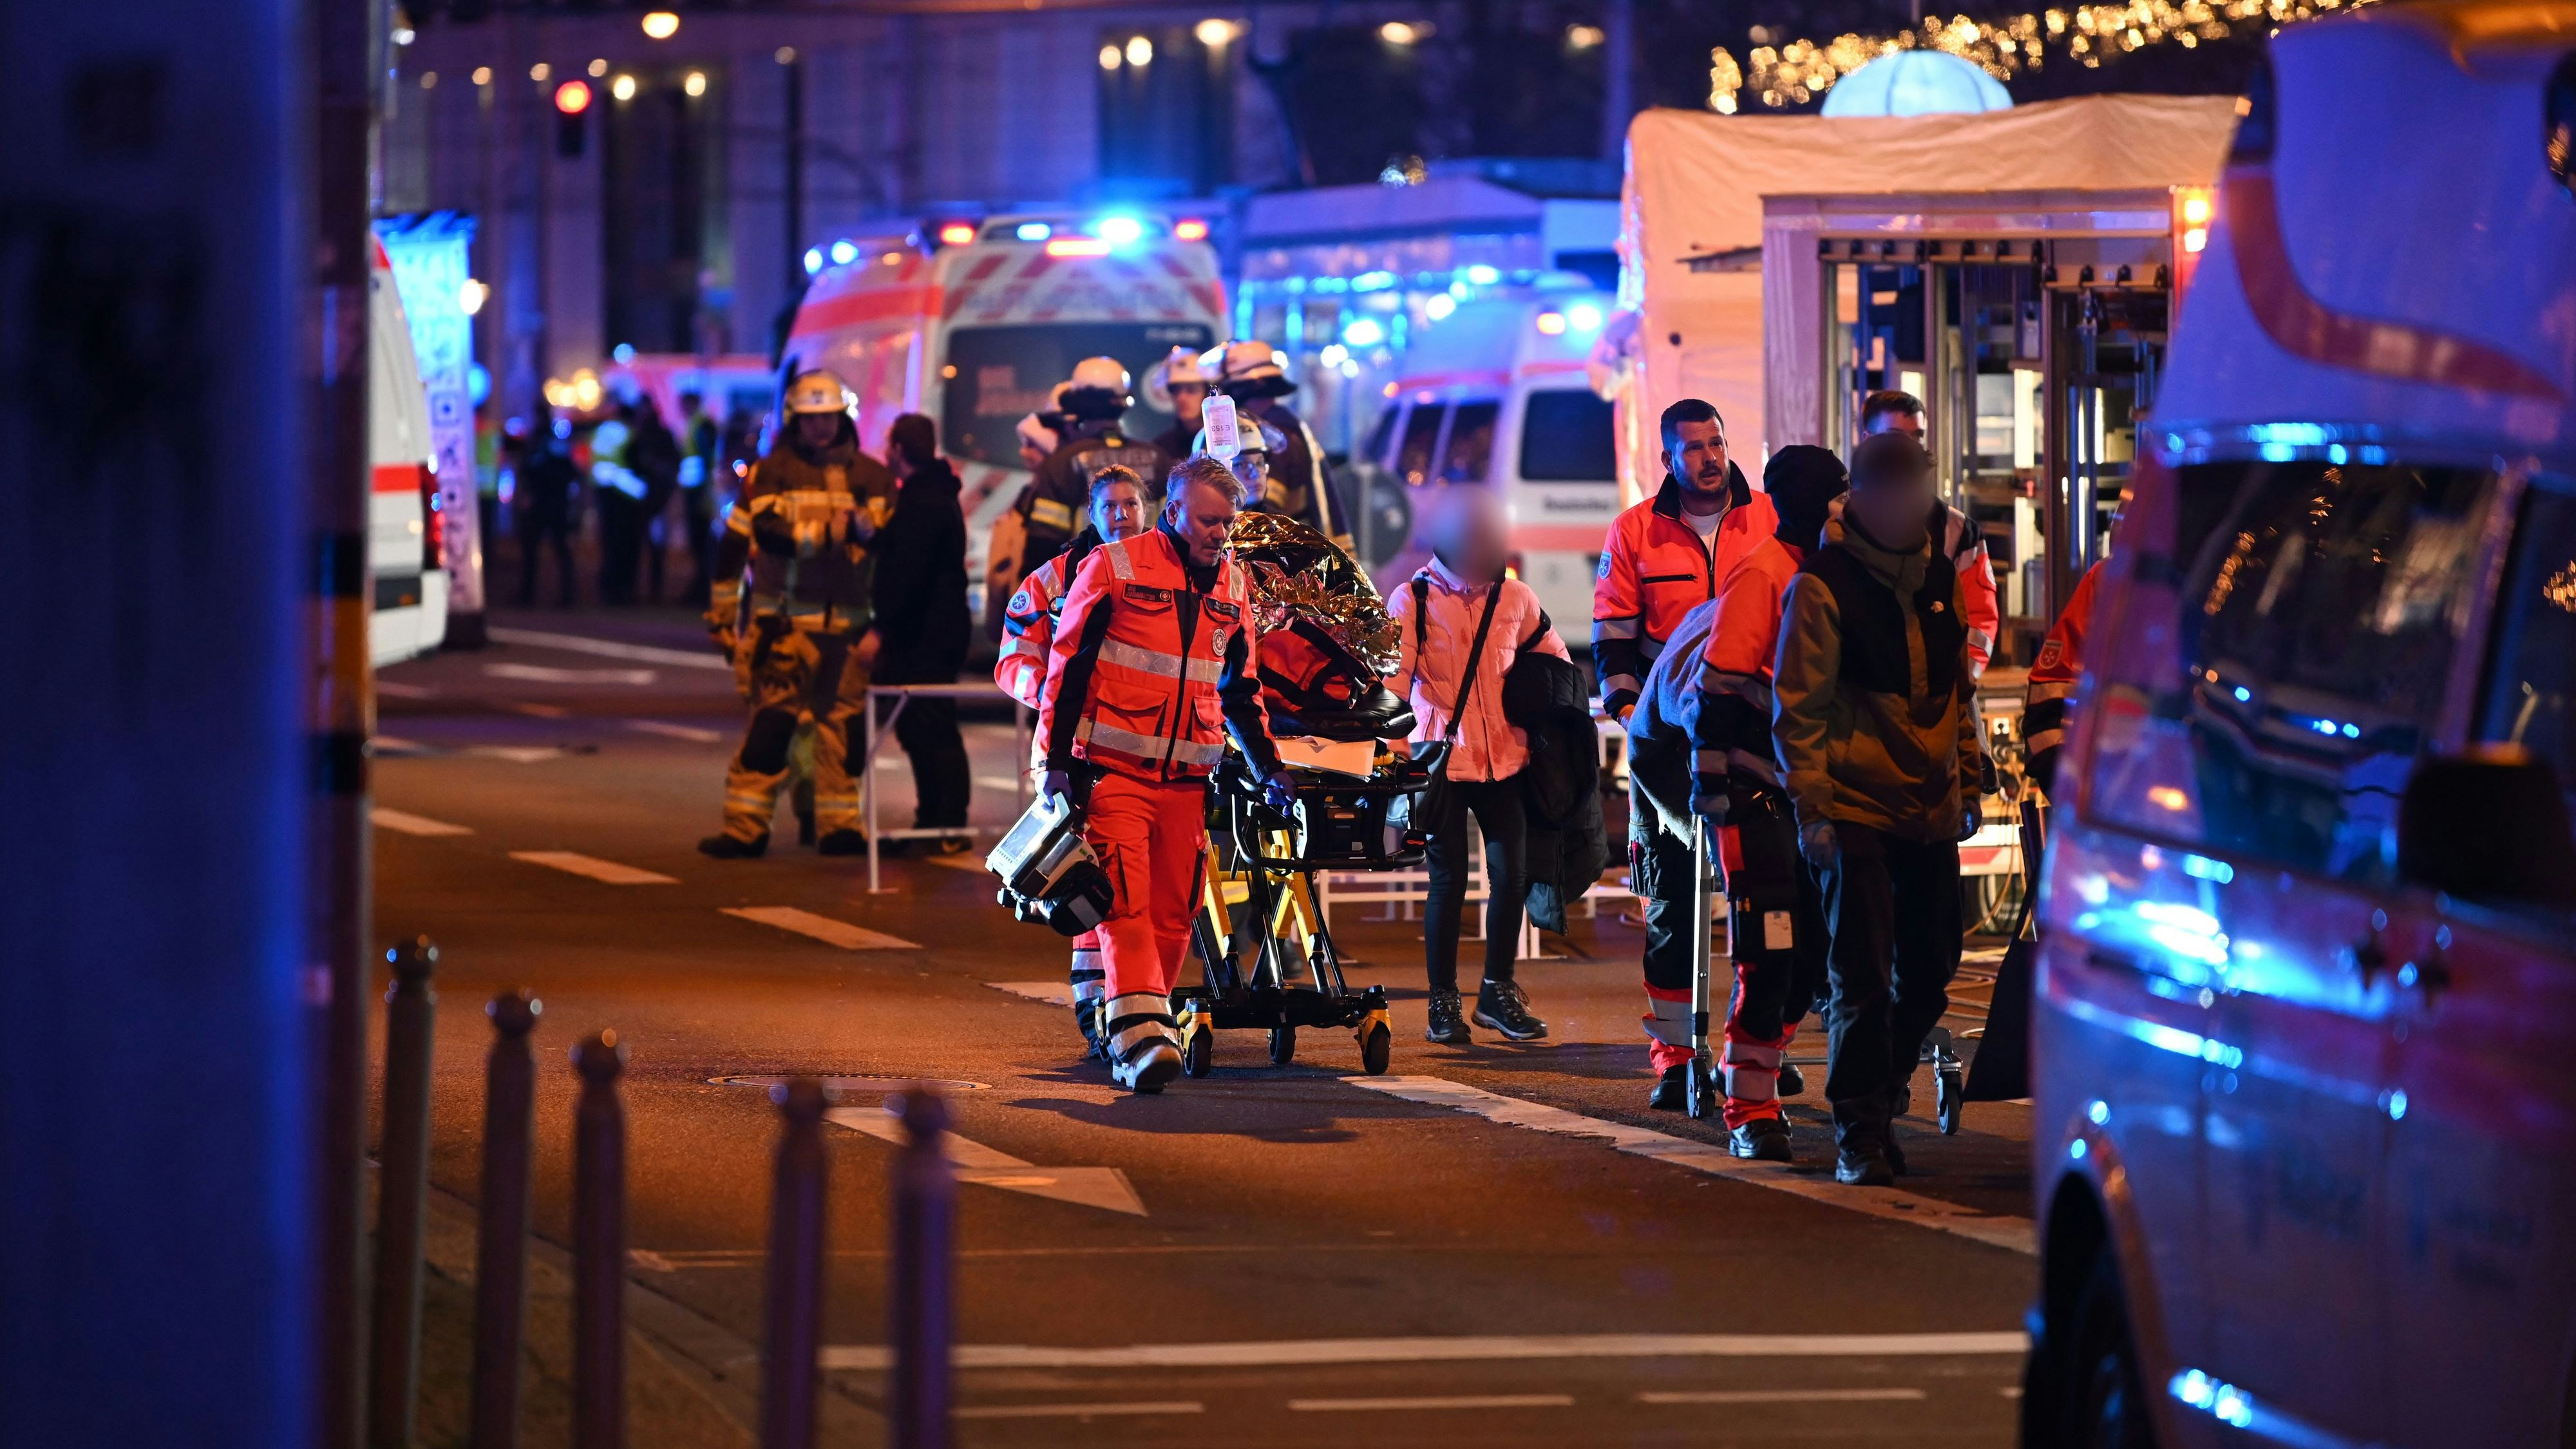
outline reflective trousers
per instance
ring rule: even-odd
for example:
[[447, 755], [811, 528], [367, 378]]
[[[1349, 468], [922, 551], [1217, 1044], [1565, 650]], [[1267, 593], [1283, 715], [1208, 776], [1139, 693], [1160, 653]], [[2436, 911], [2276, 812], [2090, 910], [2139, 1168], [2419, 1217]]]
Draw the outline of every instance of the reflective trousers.
[[820, 834], [859, 827], [859, 788], [850, 768], [850, 720], [864, 710], [869, 670], [850, 657], [851, 636], [788, 629], [762, 640], [757, 633], [742, 642], [737, 660], [737, 684], [753, 710], [745, 736], [727, 771], [723, 833], [745, 842], [766, 838], [779, 794], [790, 778], [790, 750], [800, 724], [814, 724], [813, 772], [815, 825]]
[[1846, 1147], [1883, 1144], [1900, 1094], [1914, 1074], [1924, 1042], [1947, 1008], [1947, 991], [1961, 957], [1960, 868], [1957, 843], [1915, 841], [1836, 821], [1839, 857], [1821, 876], [1830, 932], [1829, 1068], [1825, 1090], [1833, 1110], [1838, 1143]]
[[1092, 787], [1083, 832], [1113, 884], [1114, 905], [1097, 931], [1109, 998], [1138, 994], [1168, 998], [1186, 959], [1200, 865], [1205, 846], [1205, 781], [1151, 782], [1111, 771]]

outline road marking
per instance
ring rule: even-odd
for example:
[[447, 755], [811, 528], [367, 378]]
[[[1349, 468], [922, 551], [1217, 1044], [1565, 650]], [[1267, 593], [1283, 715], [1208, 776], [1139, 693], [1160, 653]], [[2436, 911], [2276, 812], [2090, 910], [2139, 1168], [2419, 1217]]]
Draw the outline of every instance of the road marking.
[[919, 949], [917, 943], [789, 906], [723, 908], [723, 914], [806, 936], [848, 950], [899, 949]]
[[646, 686], [656, 682], [659, 675], [652, 669], [570, 669], [505, 662], [494, 662], [483, 665], [483, 672], [487, 677], [543, 683], [588, 685], [603, 684]]
[[439, 692], [436, 688], [380, 679], [375, 682], [375, 690], [385, 697], [416, 700], [425, 700], [438, 697]]
[[998, 790], [1017, 790], [1025, 784], [1024, 778], [986, 775], [976, 775], [972, 777], [974, 784], [981, 787]]
[[[958, 1180], [1068, 1203], [1145, 1217], [1147, 1211], [1122, 1169], [1104, 1167], [1042, 1167], [951, 1133], [944, 1137], [947, 1158], [957, 1170]], [[900, 1123], [881, 1107], [846, 1107], [827, 1110], [824, 1120], [901, 1146], [909, 1140]]]
[[1920, 1401], [1928, 1398], [1925, 1390], [1914, 1388], [1702, 1391], [1645, 1392], [1635, 1395], [1638, 1403], [1654, 1405], [1725, 1405]]
[[1530, 1394], [1524, 1395], [1451, 1396], [1394, 1398], [1290, 1399], [1286, 1406], [1292, 1411], [1309, 1412], [1500, 1409], [1504, 1408], [1571, 1407], [1575, 1402], [1572, 1396], [1560, 1394]]
[[474, 832], [468, 827], [451, 824], [387, 807], [378, 806], [371, 809], [371, 821], [375, 827], [413, 836], [434, 837], [469, 835]]
[[1688, 1139], [1496, 1093], [1440, 1078], [1419, 1076], [1343, 1077], [1345, 1083], [1415, 1102], [1469, 1112], [1501, 1124], [1561, 1135], [1605, 1139], [1613, 1149], [1713, 1176], [1744, 1182], [1887, 1220], [1909, 1223], [2025, 1254], [2036, 1253], [2034, 1225], [2028, 1218], [1988, 1215], [1942, 1200], [1891, 1188], [1851, 1187], [1800, 1174], [1790, 1166], [1735, 1159], [1723, 1143]]
[[380, 734], [372, 737], [370, 744], [371, 752], [378, 756], [397, 755], [420, 756], [432, 753], [429, 747], [410, 739]]
[[501, 760], [516, 764], [531, 764], [562, 757], [566, 752], [559, 747], [549, 746], [482, 746], [466, 750], [467, 755]]
[[708, 652], [687, 651], [625, 643], [582, 636], [496, 626], [486, 631], [495, 642], [670, 666], [732, 672], [732, 662]]
[[[1597, 1359], [1714, 1358], [1867, 1358], [2019, 1356], [2028, 1351], [2028, 1338], [2022, 1331], [1945, 1333], [1817, 1335], [1777, 1334], [1620, 1334], [1544, 1336], [1480, 1336], [1188, 1343], [1092, 1348], [1002, 1344], [955, 1346], [951, 1365], [960, 1369], [1240, 1368], [1350, 1364]], [[827, 1370], [882, 1370], [892, 1366], [891, 1350], [877, 1345], [825, 1346], [820, 1359]]]
[[677, 883], [677, 878], [569, 851], [510, 851], [510, 858], [547, 867], [614, 885], [628, 885]]
[[1019, 1418], [1121, 1416], [1197, 1414], [1204, 1412], [1203, 1404], [1193, 1401], [1138, 1401], [1121, 1403], [1012, 1404], [961, 1406], [952, 1410], [952, 1416], [959, 1419], [1015, 1419]]
[[986, 982], [988, 987], [1041, 1003], [1069, 1008], [1073, 1004], [1070, 985], [1063, 981], [1017, 981], [1013, 982]]
[[719, 731], [649, 719], [631, 719], [624, 722], [628, 730], [695, 743], [711, 743], [724, 739], [725, 735]]

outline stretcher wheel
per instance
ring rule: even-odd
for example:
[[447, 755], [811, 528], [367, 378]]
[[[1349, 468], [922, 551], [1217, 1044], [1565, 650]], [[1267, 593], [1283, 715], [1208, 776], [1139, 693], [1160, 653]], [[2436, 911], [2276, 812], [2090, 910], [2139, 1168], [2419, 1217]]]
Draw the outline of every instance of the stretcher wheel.
[[1944, 1066], [1936, 1069], [1936, 1118], [1941, 1132], [1946, 1135], [1956, 1134], [1960, 1124], [1963, 1104], [1963, 1071], [1957, 1066]]
[[1289, 1024], [1279, 1024], [1270, 1029], [1268, 1041], [1269, 1057], [1274, 1066], [1287, 1067], [1293, 1061], [1296, 1044], [1296, 1027]]
[[1184, 1045], [1183, 1062], [1185, 1073], [1193, 1079], [1206, 1077], [1212, 1070], [1214, 1029], [1201, 1023], [1188, 1037]]
[[1391, 1058], [1391, 1032], [1386, 1024], [1378, 1023], [1369, 1028], [1361, 1042], [1361, 1059], [1364, 1072], [1369, 1075], [1382, 1075], [1387, 1071]]

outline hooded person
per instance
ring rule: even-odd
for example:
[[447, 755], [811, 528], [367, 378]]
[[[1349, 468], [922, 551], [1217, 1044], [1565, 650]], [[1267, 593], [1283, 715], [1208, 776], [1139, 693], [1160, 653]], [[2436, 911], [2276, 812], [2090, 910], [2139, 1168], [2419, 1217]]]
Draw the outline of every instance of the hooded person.
[[1280, 435], [1284, 443], [1268, 461], [1269, 470], [1261, 491], [1249, 495], [1249, 507], [1294, 518], [1317, 531], [1346, 552], [1354, 552], [1347, 511], [1334, 488], [1320, 445], [1304, 422], [1284, 401], [1297, 387], [1286, 377], [1280, 354], [1268, 343], [1252, 339], [1231, 342], [1201, 362], [1203, 368], [1213, 359], [1217, 372], [1216, 386], [1237, 402], [1242, 412]]

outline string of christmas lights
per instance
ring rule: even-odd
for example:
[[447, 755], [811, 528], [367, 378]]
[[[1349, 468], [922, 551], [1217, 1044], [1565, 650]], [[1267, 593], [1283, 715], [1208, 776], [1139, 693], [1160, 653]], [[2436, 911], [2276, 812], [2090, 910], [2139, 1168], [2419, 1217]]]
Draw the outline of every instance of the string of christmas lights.
[[[2187, 48], [2371, 3], [2361, 0], [2130, 0], [2124, 4], [2096, 4], [2024, 14], [1981, 22], [1962, 14], [1945, 21], [1928, 16], [1918, 28], [1870, 38], [1849, 32], [1824, 42], [1802, 39], [1753, 46], [1740, 64], [1725, 46], [1711, 51], [1709, 107], [1723, 115], [1749, 103], [1775, 109], [1808, 102], [1869, 61], [1904, 50], [1934, 49], [1970, 61], [2001, 82], [2045, 66], [2053, 50], [2070, 62], [2097, 68], [2105, 57], [2167, 42]], [[1753, 38], [1769, 39], [1759, 26]]]

